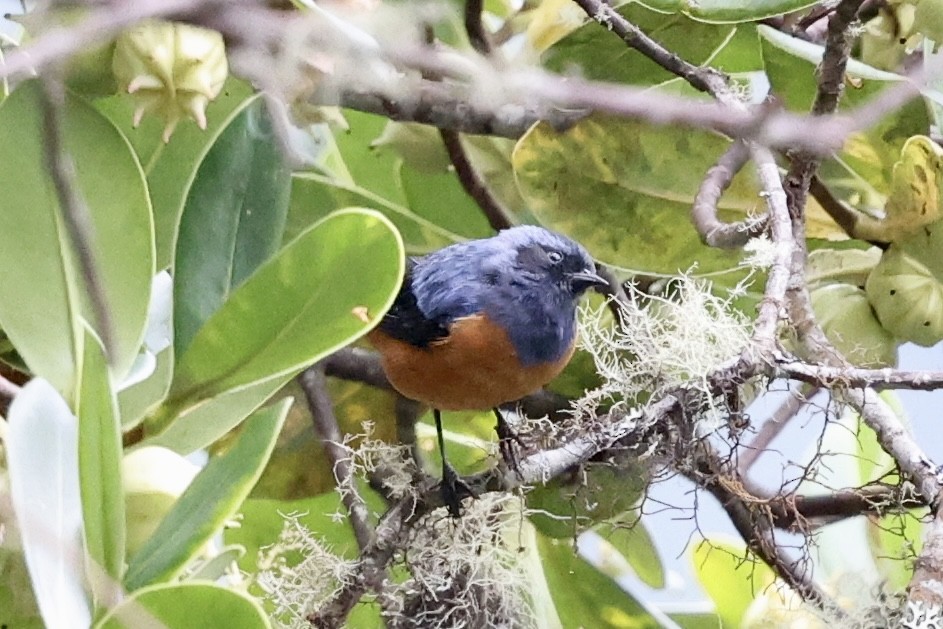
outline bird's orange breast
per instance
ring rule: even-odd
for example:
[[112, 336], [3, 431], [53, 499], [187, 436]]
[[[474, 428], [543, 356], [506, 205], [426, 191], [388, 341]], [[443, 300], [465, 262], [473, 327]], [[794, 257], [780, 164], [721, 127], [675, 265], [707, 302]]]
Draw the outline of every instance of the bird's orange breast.
[[424, 348], [395, 339], [378, 329], [372, 331], [367, 337], [381, 354], [384, 370], [392, 385], [405, 396], [442, 410], [467, 410], [488, 409], [520, 398], [537, 390], [559, 374], [572, 356], [574, 344], [556, 361], [536, 365], [522, 366], [512, 343], [506, 332], [483, 316], [478, 315], [457, 320], [451, 326], [449, 336]]

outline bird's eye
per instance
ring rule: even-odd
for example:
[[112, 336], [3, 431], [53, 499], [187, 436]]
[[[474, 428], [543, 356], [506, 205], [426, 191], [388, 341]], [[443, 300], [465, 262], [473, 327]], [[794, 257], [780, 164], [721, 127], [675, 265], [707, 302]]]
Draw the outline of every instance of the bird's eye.
[[548, 251], [547, 256], [548, 260], [555, 265], [563, 260], [563, 254], [557, 251]]

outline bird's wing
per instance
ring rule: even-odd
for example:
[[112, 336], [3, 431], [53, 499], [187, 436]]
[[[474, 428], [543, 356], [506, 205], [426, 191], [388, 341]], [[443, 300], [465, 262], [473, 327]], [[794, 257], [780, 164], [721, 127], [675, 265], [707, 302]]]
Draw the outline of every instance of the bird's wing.
[[416, 296], [413, 290], [413, 284], [416, 261], [412, 259], [407, 259], [406, 270], [401, 288], [393, 304], [377, 328], [392, 338], [397, 339], [418, 347], [426, 347], [435, 342], [447, 338], [449, 334], [449, 318], [442, 316], [428, 317], [419, 307]]

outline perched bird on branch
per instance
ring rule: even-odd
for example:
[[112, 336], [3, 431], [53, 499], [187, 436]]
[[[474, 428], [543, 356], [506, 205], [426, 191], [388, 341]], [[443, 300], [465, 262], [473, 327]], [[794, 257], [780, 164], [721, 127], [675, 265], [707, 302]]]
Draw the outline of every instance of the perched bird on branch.
[[608, 284], [597, 272], [593, 260], [582, 246], [562, 235], [534, 226], [520, 226], [501, 231], [494, 237], [455, 244], [418, 259], [409, 259], [402, 288], [390, 310], [367, 337], [382, 356], [383, 369], [394, 388], [406, 397], [432, 406], [443, 464], [442, 495], [452, 517], [460, 516], [460, 488], [470, 494], [445, 457], [440, 411], [494, 409], [502, 455], [513, 466], [513, 440], [517, 439], [497, 406], [521, 398], [541, 388], [562, 371], [574, 352], [576, 333], [576, 310], [578, 299], [588, 288]]

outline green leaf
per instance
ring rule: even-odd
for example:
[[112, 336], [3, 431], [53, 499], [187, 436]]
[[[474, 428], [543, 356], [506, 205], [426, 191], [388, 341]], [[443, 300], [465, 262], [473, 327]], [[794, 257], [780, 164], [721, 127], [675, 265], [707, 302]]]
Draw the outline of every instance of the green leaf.
[[8, 628], [25, 629], [46, 629], [44, 624], [31, 587], [29, 574], [23, 553], [18, 549], [12, 549], [0, 548], [0, 626], [6, 624]]
[[190, 187], [180, 222], [174, 268], [174, 340], [176, 354], [182, 354], [206, 319], [224, 303], [233, 289], [239, 285], [277, 250], [282, 238], [290, 192], [290, 174], [274, 134], [264, 101], [258, 95], [230, 121], [203, 160]]
[[[874, 213], [881, 211], [889, 191], [893, 166], [900, 158], [903, 145], [910, 136], [926, 133], [929, 123], [926, 106], [921, 100], [917, 99], [891, 113], [865, 131], [851, 134], [838, 157], [824, 161], [819, 174], [840, 199], [861, 210]], [[757, 29], [761, 39], [766, 71], [772, 91], [789, 109], [805, 113], [811, 108], [817, 89], [817, 68], [822, 58], [824, 47], [792, 37], [761, 24]], [[895, 83], [902, 80], [903, 76], [879, 70], [852, 59], [848, 64], [846, 73], [854, 85], [845, 90], [838, 110], [844, 110], [864, 104]]]
[[84, 588], [84, 563], [75, 559], [83, 556], [82, 540], [82, 508], [79, 483], [78, 442], [76, 421], [65, 402], [47, 380], [36, 378], [25, 385], [12, 402], [8, 416], [9, 423], [4, 444], [9, 476], [10, 495], [33, 589], [43, 619], [48, 627], [87, 626], [91, 623], [91, 615]]
[[118, 399], [123, 431], [127, 431], [136, 426], [143, 420], [146, 413], [160, 403], [165, 397], [169, 390], [172, 379], [174, 356], [172, 348], [168, 348], [154, 356], [155, 364], [152, 373], [146, 379], [120, 391], [118, 395]]
[[190, 629], [197, 621], [202, 629], [268, 629], [270, 625], [265, 614], [256, 601], [246, 594], [211, 583], [190, 582], [178, 584], [160, 584], [134, 592], [129, 598], [116, 607], [96, 625], [96, 629], [134, 629], [151, 625], [155, 620], [168, 629]]
[[291, 400], [285, 400], [279, 405], [262, 410], [246, 421], [237, 439], [228, 451], [212, 459], [193, 481], [142, 548], [130, 560], [125, 583], [130, 591], [176, 576], [201, 550], [204, 546], [237, 511], [261, 474], [274, 447], [275, 441], [287, 414]]
[[232, 545], [224, 548], [216, 555], [194, 566], [191, 572], [188, 576], [188, 581], [199, 581], [204, 580], [215, 581], [224, 577], [233, 565], [246, 554], [246, 549], [242, 546], [236, 545]]
[[459, 241], [461, 237], [418, 215], [406, 206], [386, 199], [355, 183], [315, 173], [296, 173], [293, 178], [291, 202], [286, 232], [295, 233], [299, 228], [306, 229], [338, 209], [354, 206], [369, 208], [382, 212], [393, 224], [402, 235], [405, 244], [411, 254], [423, 254]]
[[129, 375], [117, 385], [119, 410], [122, 423], [122, 430], [126, 431], [135, 426], [142, 420], [145, 413], [163, 400], [170, 388], [173, 364], [172, 334], [173, 324], [173, 279], [168, 271], [164, 270], [156, 274], [153, 279], [144, 344]]
[[[590, 21], [562, 39], [545, 52], [542, 63], [555, 72], [568, 72], [579, 66], [582, 75], [589, 79], [643, 85], [654, 85], [675, 78], [673, 74], [629, 46], [619, 37], [611, 33], [605, 33], [598, 22]], [[679, 14], [667, 15], [662, 12], [656, 12], [638, 3], [630, 3], [618, 7], [617, 12], [672, 52], [696, 66], [709, 61], [717, 49], [724, 45], [739, 27], [732, 25], [711, 25], [696, 21]]]
[[642, 519], [636, 514], [632, 514], [632, 519], [626, 518], [614, 523], [604, 523], [593, 529], [611, 548], [610, 550], [620, 557], [611, 559], [614, 566], [626, 561], [639, 579], [652, 588], [660, 589], [665, 587], [665, 570], [654, 542]]
[[648, 483], [649, 472], [644, 465], [616, 467], [608, 463], [590, 463], [584, 466], [581, 473], [569, 478], [560, 477], [535, 488], [527, 494], [527, 506], [532, 511], [529, 518], [541, 533], [550, 537], [571, 539], [582, 530], [630, 511], [636, 506]]
[[[315, 171], [296, 174], [286, 232], [293, 233], [310, 225], [335, 209], [352, 206], [370, 207], [384, 213], [399, 230], [410, 253], [426, 253], [460, 240], [460, 236], [413, 211], [402, 186], [399, 172], [401, 156], [392, 150], [381, 150], [384, 144], [381, 138], [389, 122], [387, 118], [346, 110], [344, 114], [350, 125], [349, 131], [336, 131], [335, 136], [336, 144], [343, 160], [334, 160], [333, 167], [323, 167]], [[423, 146], [427, 147], [428, 133], [422, 133]], [[442, 152], [439, 148], [435, 155], [441, 156]]]
[[101, 588], [107, 588], [108, 584], [102, 583], [101, 575], [120, 581], [125, 563], [125, 508], [121, 474], [122, 440], [115, 396], [100, 341], [86, 328], [78, 401], [78, 419], [79, 425], [78, 460], [85, 538], [88, 560], [94, 563], [89, 572], [93, 595]]
[[644, 0], [643, 4], [656, 11], [673, 13], [680, 12], [694, 19], [706, 22], [723, 23], [749, 22], [797, 11], [815, 4], [814, 0], [702, 0], [698, 2], [687, 0]]
[[[70, 243], [56, 215], [61, 211], [44, 163], [42, 123], [37, 84], [31, 81], [20, 86], [0, 107], [0, 215], [0, 264], [8, 278], [0, 284], [0, 323], [29, 366], [68, 397], [72, 394], [81, 340], [76, 321], [80, 312], [88, 321], [95, 321], [83, 296], [83, 282], [72, 259]], [[143, 336], [154, 265], [153, 227], [147, 190], [141, 169], [126, 139], [104, 116], [80, 99], [70, 96], [65, 104], [63, 124], [64, 143], [76, 167], [76, 186], [90, 213], [94, 237], [94, 247], [104, 293], [111, 318], [115, 354], [110, 357], [114, 374], [120, 379], [129, 370], [137, 354]]]
[[774, 582], [775, 577], [771, 569], [760, 561], [744, 561], [746, 550], [741, 541], [727, 541], [713, 536], [688, 550], [698, 581], [713, 601], [717, 612], [725, 629], [735, 629], [741, 626], [741, 621], [747, 609], [756, 597]]
[[[210, 318], [178, 361], [173, 385], [162, 415], [152, 424], [150, 434], [164, 431], [176, 415], [223, 393], [295, 373], [308, 364], [362, 336], [388, 308], [401, 282], [404, 263], [402, 243], [390, 221], [375, 211], [350, 208], [327, 217], [299, 236], [237, 289], [223, 307]], [[365, 308], [372, 322], [367, 325], [355, 312]]]
[[[669, 127], [654, 127], [645, 123], [592, 115], [560, 134], [544, 123], [535, 125], [520, 139], [513, 156], [514, 169], [523, 195], [539, 221], [580, 241], [594, 256], [606, 264], [653, 273], [673, 274], [689, 269], [696, 261], [698, 273], [722, 270], [737, 266], [739, 253], [704, 246], [688, 218], [691, 204], [706, 171], [730, 145], [728, 140], [709, 132]], [[736, 220], [761, 207], [761, 201], [748, 169], [743, 169], [719, 203], [724, 218]]]
[[537, 534], [537, 543], [549, 591], [563, 627], [591, 627], [595, 629], [632, 627], [636, 628], [661, 626], [648, 612], [645, 607], [626, 592], [614, 581], [584, 560], [574, 551], [572, 541], [548, 538]]
[[707, 613], [702, 613], [682, 614], [670, 614], [670, 618], [682, 629], [718, 629], [722, 626], [720, 618], [717, 614]]
[[96, 106], [118, 126], [129, 140], [144, 167], [153, 207], [157, 256], [156, 265], [159, 270], [172, 265], [179, 221], [190, 186], [200, 164], [222, 131], [243, 107], [247, 106], [254, 91], [249, 84], [235, 79], [229, 79], [219, 97], [207, 106], [207, 128], [205, 132], [187, 120], [177, 127], [170, 142], [165, 145], [162, 140], [163, 122], [156, 117], [145, 117], [138, 128], [131, 127], [135, 105], [127, 94], [96, 101]]
[[211, 444], [234, 428], [287, 383], [295, 374], [287, 374], [254, 383], [246, 387], [227, 391], [208, 400], [204, 403], [189, 408], [175, 418], [164, 431], [147, 437], [142, 444], [166, 447], [183, 455], [187, 455]]
[[[334, 553], [349, 559], [355, 559], [359, 551], [348, 517], [338, 523], [333, 514], [346, 512], [338, 494], [332, 491], [312, 498], [290, 501], [251, 498], [245, 501], [240, 510], [241, 514], [240, 526], [224, 529], [225, 544], [238, 544], [246, 548], [246, 553], [237, 561], [241, 570], [254, 575], [258, 569], [259, 550], [275, 543], [282, 531], [286, 514], [298, 514], [298, 522], [324, 542]], [[301, 561], [302, 557], [296, 554], [288, 557], [289, 566]]]

